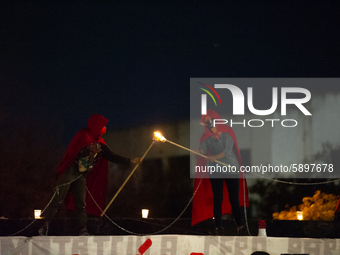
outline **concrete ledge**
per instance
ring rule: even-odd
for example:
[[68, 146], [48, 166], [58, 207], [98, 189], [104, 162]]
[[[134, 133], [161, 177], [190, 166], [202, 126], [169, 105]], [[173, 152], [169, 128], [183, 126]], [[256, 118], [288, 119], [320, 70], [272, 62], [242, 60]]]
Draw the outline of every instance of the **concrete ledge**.
[[[88, 229], [91, 235], [153, 235], [157, 234], [202, 235], [213, 235], [214, 224], [213, 220], [208, 220], [191, 227], [191, 219], [179, 219], [173, 224], [174, 219], [167, 218], [155, 219], [150, 218], [145, 220], [141, 218], [137, 219], [126, 218], [122, 219], [111, 219], [114, 223], [106, 218], [89, 218], [88, 223]], [[288, 221], [266, 220], [266, 228], [267, 236], [276, 237], [322, 238], [340, 238], [340, 221]], [[0, 219], [0, 236], [8, 236], [12, 235], [18, 231], [25, 229], [21, 232], [14, 235], [16, 236], [37, 236], [38, 230], [43, 222], [42, 218], [33, 222], [33, 219]], [[54, 236], [73, 236], [78, 235], [74, 219], [66, 218], [64, 219], [56, 219], [50, 223], [49, 235]], [[235, 220], [223, 220], [226, 235], [233, 236], [237, 235]], [[251, 235], [258, 236], [258, 220], [249, 220], [248, 224]]]

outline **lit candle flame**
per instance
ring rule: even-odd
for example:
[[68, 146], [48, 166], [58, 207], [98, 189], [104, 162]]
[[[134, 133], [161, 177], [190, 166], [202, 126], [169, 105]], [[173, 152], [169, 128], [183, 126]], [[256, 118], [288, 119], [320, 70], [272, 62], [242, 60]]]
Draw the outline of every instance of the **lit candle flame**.
[[166, 140], [167, 139], [163, 136], [162, 135], [160, 132], [154, 132], [154, 138], [156, 141], [160, 141], [165, 142]]
[[34, 215], [36, 219], [40, 219], [41, 217], [41, 210], [34, 210]]

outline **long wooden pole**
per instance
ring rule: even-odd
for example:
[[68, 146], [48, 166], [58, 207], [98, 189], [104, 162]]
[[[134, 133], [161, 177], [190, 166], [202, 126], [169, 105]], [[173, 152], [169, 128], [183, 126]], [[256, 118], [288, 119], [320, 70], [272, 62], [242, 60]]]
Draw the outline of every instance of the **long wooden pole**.
[[[181, 148], [191, 152], [194, 154], [198, 155], [205, 158], [208, 158], [208, 156], [202, 154], [188, 148], [173, 142], [169, 140], [165, 140], [165, 141], [170, 143]], [[219, 161], [217, 160], [213, 161], [223, 165], [227, 166], [231, 166], [227, 164]]]
[[[140, 164], [136, 164], [134, 168], [124, 182], [118, 190], [107, 206], [102, 213], [101, 216], [102, 217], [110, 206], [115, 199], [123, 188], [127, 182], [133, 174]], [[153, 139], [153, 141], [147, 150], [142, 157], [141, 160], [142, 161], [148, 152], [149, 152], [155, 141]]]

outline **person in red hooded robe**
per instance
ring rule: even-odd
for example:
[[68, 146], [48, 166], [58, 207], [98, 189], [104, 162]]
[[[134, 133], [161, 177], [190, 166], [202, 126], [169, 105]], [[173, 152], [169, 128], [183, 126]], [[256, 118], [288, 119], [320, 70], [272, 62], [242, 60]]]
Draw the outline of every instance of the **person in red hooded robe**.
[[[106, 125], [108, 121], [106, 118], [98, 114], [94, 114], [89, 118], [87, 127], [78, 131], [72, 140], [57, 170], [57, 185], [55, 194], [45, 213], [45, 220], [43, 225], [39, 230], [39, 235], [47, 235], [49, 224], [56, 214], [62, 202], [65, 200], [67, 208], [75, 211], [77, 224], [79, 228], [79, 235], [89, 235], [86, 227], [87, 221], [87, 213], [93, 214], [99, 216], [105, 206], [105, 199], [107, 183], [108, 165], [108, 161], [127, 165], [131, 162], [136, 164], [140, 164], [140, 158], [135, 158], [131, 159], [120, 155], [112, 151], [106, 144], [101, 136], [106, 132]], [[86, 187], [87, 187], [94, 199], [86, 195]], [[94, 203], [96, 202], [100, 208]]]
[[[200, 145], [199, 149], [194, 151], [209, 157], [207, 159], [198, 156], [197, 160], [197, 164], [203, 171], [196, 173], [194, 188], [196, 192], [193, 200], [192, 219], [192, 226], [204, 220], [214, 217], [215, 221], [215, 234], [220, 235], [224, 235], [224, 230], [222, 224], [222, 214], [228, 214], [232, 213], [235, 219], [237, 226], [238, 235], [248, 235], [247, 229], [244, 223], [241, 206], [249, 206], [247, 187], [245, 178], [239, 172], [239, 168], [242, 164], [241, 158], [236, 137], [232, 128], [224, 124], [219, 124], [213, 127], [213, 119], [222, 119], [215, 111], [208, 109], [206, 115], [201, 116], [205, 127], [205, 131], [200, 138]], [[206, 172], [207, 168], [203, 169], [208, 166], [219, 166], [221, 171], [212, 173]], [[227, 165], [222, 165], [215, 162], [217, 160]], [[225, 171], [222, 171], [223, 167]]]

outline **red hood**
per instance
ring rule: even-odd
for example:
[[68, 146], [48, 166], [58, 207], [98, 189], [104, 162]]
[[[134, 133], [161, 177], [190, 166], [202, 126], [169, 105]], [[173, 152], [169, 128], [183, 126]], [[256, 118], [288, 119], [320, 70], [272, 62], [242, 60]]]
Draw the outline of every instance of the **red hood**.
[[93, 114], [88, 120], [88, 128], [90, 136], [95, 140], [96, 140], [100, 137], [102, 128], [105, 127], [108, 122], [108, 119], [99, 114]]

